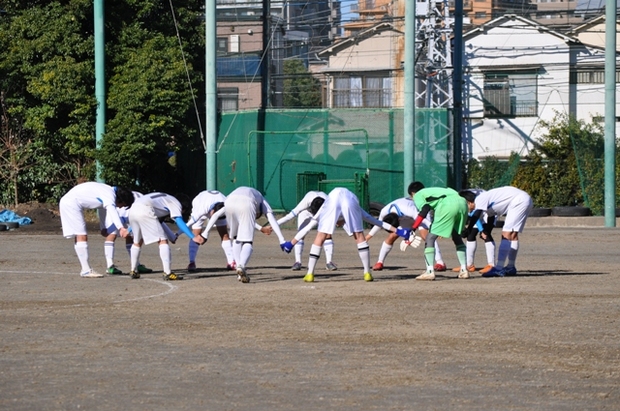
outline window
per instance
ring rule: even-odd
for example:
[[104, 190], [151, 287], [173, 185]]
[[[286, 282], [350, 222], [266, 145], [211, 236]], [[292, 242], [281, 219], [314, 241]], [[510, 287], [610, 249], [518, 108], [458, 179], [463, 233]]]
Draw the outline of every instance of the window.
[[484, 95], [483, 100], [485, 117], [514, 117], [537, 116], [537, 110], [538, 106], [537, 97], [537, 75], [535, 72], [521, 73], [486, 73], [484, 81]]
[[387, 76], [380, 76], [376, 75], [366, 76], [335, 77], [334, 82], [332, 99], [333, 107], [391, 107], [392, 101], [392, 79]]
[[219, 37], [217, 38], [216, 49], [218, 55], [229, 53], [228, 52], [228, 38], [224, 37]]
[[[605, 84], [605, 68], [579, 68], [571, 71], [570, 80], [570, 84]], [[615, 82], [618, 83], [620, 78], [620, 71], [616, 70]]]
[[486, 18], [486, 11], [478, 11], [477, 13], [476, 11], [474, 16], [477, 20], [478, 19]]
[[239, 93], [238, 88], [234, 87], [224, 88], [217, 89], [217, 95], [218, 111], [234, 111], [238, 110], [238, 103]]

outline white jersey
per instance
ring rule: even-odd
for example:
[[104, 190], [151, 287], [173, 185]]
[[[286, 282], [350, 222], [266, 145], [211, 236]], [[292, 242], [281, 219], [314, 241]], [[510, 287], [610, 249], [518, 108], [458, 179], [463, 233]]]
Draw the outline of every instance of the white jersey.
[[63, 227], [63, 236], [68, 237], [75, 235], [86, 235], [86, 225], [83, 214], [84, 209], [97, 209], [100, 219], [100, 228], [104, 228], [113, 226], [119, 228], [123, 226], [116, 205], [116, 189], [106, 184], [97, 182], [86, 182], [78, 185], [69, 190], [61, 199], [59, 203], [59, 209], [61, 216], [61, 223]]
[[[203, 227], [204, 222], [208, 219], [209, 214], [217, 203], [225, 202], [226, 196], [220, 192], [215, 190], [205, 190], [198, 194], [192, 201], [192, 206], [191, 217], [187, 224], [193, 228], [199, 229]], [[222, 226], [226, 225], [225, 219], [217, 221], [216, 226]]]
[[154, 192], [145, 195], [135, 200], [134, 204], [144, 204], [152, 207], [156, 217], [161, 218], [168, 216], [172, 219], [179, 217], [182, 217], [182, 205], [174, 196], [164, 193], [158, 192]]
[[312, 216], [308, 211], [312, 203], [317, 197], [325, 199], [328, 197], [324, 192], [320, 191], [309, 191], [302, 199], [295, 208], [291, 210], [288, 214], [278, 220], [278, 225], [281, 225], [295, 217], [299, 217], [302, 221], [307, 218]]
[[531, 198], [526, 192], [515, 187], [507, 186], [489, 190], [478, 195], [475, 200], [475, 209], [484, 211], [490, 216], [497, 216], [506, 215], [502, 231], [511, 232], [522, 232], [529, 213], [533, 206]]
[[[381, 220], [389, 213], [393, 213], [397, 214], [399, 218], [404, 217], [408, 217], [415, 220], [418, 216], [419, 212], [413, 200], [408, 197], [404, 197], [395, 200], [389, 203], [381, 209], [378, 219]], [[426, 229], [430, 228], [432, 213], [428, 213], [426, 217], [421, 224], [420, 227]], [[372, 236], [377, 234], [381, 227], [375, 225], [368, 234]]]

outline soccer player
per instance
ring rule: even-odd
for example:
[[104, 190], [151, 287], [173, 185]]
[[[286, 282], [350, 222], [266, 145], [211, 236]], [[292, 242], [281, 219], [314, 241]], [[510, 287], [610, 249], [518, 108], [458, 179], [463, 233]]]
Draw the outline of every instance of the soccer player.
[[534, 205], [528, 193], [515, 187], [507, 186], [489, 190], [478, 195], [471, 201], [471, 197], [466, 198], [469, 210], [474, 212], [467, 230], [472, 230], [476, 220], [484, 213], [491, 217], [506, 215], [505, 219], [497, 258], [497, 262], [493, 268], [482, 274], [483, 277], [500, 277], [517, 275], [515, 264], [519, 247], [519, 239], [518, 234], [522, 232], [529, 214]]
[[[305, 226], [316, 213], [327, 197], [325, 193], [321, 191], [309, 191], [302, 199], [295, 208], [291, 210], [288, 214], [278, 220], [278, 225], [282, 225], [297, 216], [297, 230], [302, 230]], [[326, 261], [326, 269], [330, 271], [337, 271], [337, 266], [332, 261], [334, 248], [332, 236], [328, 235], [323, 245], [325, 251]], [[291, 269], [298, 272], [302, 267], [301, 260], [304, 247], [304, 238], [300, 238], [294, 247], [295, 262]], [[317, 199], [321, 199], [324, 201], [313, 201]]]
[[183, 280], [182, 276], [172, 272], [171, 267], [171, 252], [169, 241], [176, 242], [176, 237], [170, 238], [171, 233], [167, 233], [161, 222], [164, 218], [169, 217], [174, 220], [178, 228], [193, 241], [199, 244], [204, 243], [204, 238], [199, 235], [194, 235], [183, 219], [183, 212], [190, 209], [190, 201], [186, 195], [178, 194], [174, 196], [159, 192], [152, 192], [137, 199], [129, 210], [129, 222], [133, 232], [134, 242], [131, 248], [131, 270], [130, 275], [132, 279], [140, 278], [140, 274], [137, 270], [138, 263], [142, 246], [157, 242], [159, 246], [159, 253], [163, 268], [163, 280], [168, 281]]
[[[221, 216], [225, 214], [229, 229], [229, 234], [233, 241], [232, 246], [238, 280], [244, 283], [249, 283], [250, 279], [247, 273], [247, 266], [253, 251], [254, 230], [261, 227], [255, 222], [260, 216], [265, 215], [271, 226], [271, 230], [276, 233], [282, 247], [285, 241], [271, 207], [262, 194], [254, 188], [241, 186], [235, 189], [226, 197], [223, 207], [210, 216], [209, 222], [203, 231], [202, 238], [206, 241], [210, 229]], [[260, 231], [266, 232], [263, 227]]]
[[88, 240], [87, 229], [83, 210], [94, 209], [98, 211], [101, 235], [107, 238], [110, 234], [117, 230], [122, 237], [128, 236], [128, 231], [122, 224], [117, 207], [131, 207], [134, 200], [131, 190], [121, 187], [116, 187], [97, 182], [85, 182], [70, 189], [60, 200], [59, 207], [63, 236], [67, 238], [74, 237], [74, 248], [81, 265], [80, 277], [85, 278], [100, 278], [105, 276], [92, 269], [89, 263]]
[[338, 186], [330, 192], [323, 204], [303, 229], [298, 232], [292, 241], [284, 244], [283, 249], [289, 253], [294, 245], [301, 239], [314, 227], [318, 225], [317, 230], [318, 231], [310, 251], [307, 274], [303, 277], [305, 282], [314, 282], [314, 271], [324, 243], [328, 235], [332, 235], [336, 226], [342, 226], [349, 236], [353, 236], [357, 244], [358, 252], [364, 268], [364, 281], [374, 281], [370, 269], [369, 247], [363, 232], [363, 221], [380, 226], [388, 231], [395, 232], [402, 237], [408, 238], [411, 230], [394, 227], [373, 217], [361, 208], [358, 198], [349, 190]]
[[[187, 225], [191, 227], [192, 231], [195, 235], [200, 235], [204, 227], [206, 221], [217, 211], [223, 206], [226, 196], [220, 192], [215, 190], [206, 190], [198, 194], [192, 201], [192, 211]], [[227, 259], [227, 270], [236, 270], [236, 263], [233, 254], [231, 241], [228, 232], [226, 216], [222, 215], [215, 223], [215, 225], [221, 240], [221, 247]], [[187, 269], [190, 273], [198, 270], [195, 263], [199, 245], [192, 241], [189, 244], [189, 263]]]
[[437, 237], [452, 238], [455, 245], [458, 260], [461, 265], [458, 278], [463, 279], [471, 278], [466, 268], [466, 248], [461, 237], [461, 233], [465, 226], [467, 215], [467, 202], [460, 196], [458, 192], [450, 188], [433, 187], [425, 188], [421, 182], [415, 182], [416, 187], [412, 188], [414, 202], [419, 211], [418, 215], [412, 226], [414, 231], [420, 226], [429, 212], [433, 211], [433, 220], [425, 240], [425, 257], [427, 269], [424, 273], [416, 277], [416, 280], [435, 280], [435, 273], [433, 264], [435, 252], [435, 244]]
[[[412, 199], [408, 197], [404, 197], [395, 200], [387, 204], [380, 212], [378, 219], [396, 227], [401, 226], [400, 219], [409, 218], [415, 220], [418, 215], [418, 211]], [[383, 270], [386, 257], [391, 252], [394, 242], [400, 237], [393, 232], [389, 232], [388, 236], [382, 244], [377, 262], [372, 268], [373, 271], [379, 271]], [[443, 260], [439, 246], [436, 242], [435, 247], [435, 258], [434, 271], [446, 271], [446, 266]], [[431, 222], [430, 215], [425, 218], [420, 226], [420, 235], [422, 239], [426, 238]], [[375, 225], [366, 236], [366, 241], [370, 241], [382, 228]]]
[[[124, 275], [124, 273], [114, 265], [115, 244], [115, 240], [118, 235], [118, 229], [108, 235], [105, 240], [104, 249], [107, 266], [106, 273], [112, 275]], [[131, 247], [133, 244], [133, 237], [131, 233], [131, 229], [128, 224], [128, 219], [129, 207], [117, 207], [119, 215], [124, 226], [128, 229], [129, 233], [125, 238], [125, 247], [129, 257], [131, 260]], [[142, 264], [138, 263], [137, 269], [139, 273], [151, 273], [153, 270], [147, 267]], [[143, 194], [133, 190], [134, 200], [143, 196]]]

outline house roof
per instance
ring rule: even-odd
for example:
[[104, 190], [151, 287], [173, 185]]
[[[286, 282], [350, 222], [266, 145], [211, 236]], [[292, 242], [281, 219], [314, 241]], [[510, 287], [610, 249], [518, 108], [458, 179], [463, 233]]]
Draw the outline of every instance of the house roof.
[[513, 21], [517, 21], [534, 28], [541, 32], [545, 32], [549, 34], [557, 37], [568, 43], [580, 44], [579, 40], [571, 36], [565, 35], [537, 22], [515, 14], [507, 14], [503, 16], [489, 21], [463, 34], [463, 39], [474, 37], [485, 33], [489, 30], [494, 28], [503, 26], [507, 23]]
[[371, 37], [387, 31], [394, 31], [403, 34], [401, 31], [395, 29], [392, 23], [386, 22], [382, 22], [358, 33], [352, 36], [346, 38], [318, 52], [317, 55], [321, 57], [328, 56], [337, 53]]

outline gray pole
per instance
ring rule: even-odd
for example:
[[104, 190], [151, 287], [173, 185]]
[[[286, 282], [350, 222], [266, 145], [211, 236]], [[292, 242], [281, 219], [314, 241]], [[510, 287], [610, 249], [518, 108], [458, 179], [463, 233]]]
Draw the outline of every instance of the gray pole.
[[454, 169], [455, 178], [454, 183], [454, 187], [459, 190], [463, 188], [463, 155], [462, 144], [463, 138], [462, 134], [463, 110], [462, 98], [463, 80], [463, 38], [462, 34], [463, 26], [463, 0], [455, 0], [454, 25], [454, 30], [453, 77], [453, 106], [454, 126], [453, 131]]
[[212, 0], [205, 0], [205, 32], [206, 62], [205, 69], [206, 73], [205, 80], [206, 110], [206, 189], [211, 190], [217, 189], [216, 162], [217, 134], [217, 82], [216, 59], [216, 43], [217, 39], [216, 16], [216, 1]]
[[404, 162], [403, 166], [404, 174], [404, 189], [405, 195], [408, 195], [407, 190], [408, 185], [415, 180], [415, 74], [415, 12], [416, 2], [410, 1], [405, 3], [405, 37], [404, 70], [404, 140], [403, 144], [404, 150]]
[[605, 227], [616, 227], [615, 209], [616, 205], [615, 172], [615, 120], [616, 116], [615, 111], [616, 100], [615, 96], [616, 88], [616, 0], [606, 0], [606, 8], [605, 19], [606, 23], [605, 34], [605, 143], [605, 168], [604, 172], [605, 176]]
[[[94, 58], [95, 64], [95, 94], [97, 102], [95, 138], [96, 138], [96, 148], [100, 149], [105, 131], [106, 113], [105, 65], [105, 52], [104, 21], [104, 0], [94, 0], [94, 50], [95, 54]], [[97, 160], [96, 169], [96, 180], [99, 182], [104, 182], [101, 175], [103, 171], [100, 164]]]

